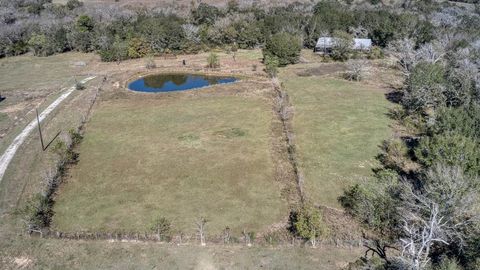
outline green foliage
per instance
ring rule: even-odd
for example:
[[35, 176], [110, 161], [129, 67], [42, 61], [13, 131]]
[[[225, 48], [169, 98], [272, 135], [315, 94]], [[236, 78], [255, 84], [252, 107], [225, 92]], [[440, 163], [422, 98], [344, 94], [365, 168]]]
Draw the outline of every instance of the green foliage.
[[421, 139], [419, 145], [415, 149], [415, 155], [420, 162], [427, 167], [430, 167], [437, 163], [440, 163], [452, 166], [459, 166], [466, 172], [473, 175], [480, 173], [480, 147], [477, 141], [461, 134], [451, 134], [447, 133], [445, 134], [435, 135], [431, 137], [425, 137]]
[[75, 85], [75, 89], [78, 90], [83, 90], [85, 89], [85, 85], [83, 83], [79, 82], [78, 81]]
[[68, 132], [71, 139], [72, 143], [73, 146], [78, 145], [83, 139], [83, 135], [81, 133], [74, 129], [70, 129]]
[[467, 137], [478, 139], [480, 139], [480, 105], [474, 104], [466, 107], [455, 108], [443, 107], [436, 111], [436, 114], [434, 118], [434, 123], [427, 127], [428, 136], [432, 136], [440, 134], [450, 133], [461, 134]]
[[393, 230], [397, 222], [396, 208], [398, 204], [396, 195], [399, 189], [398, 175], [395, 171], [389, 170], [381, 170], [376, 173], [376, 177], [374, 181], [369, 181], [354, 185], [347, 189], [342, 196], [339, 197], [339, 202], [349, 214], [357, 219], [365, 226], [380, 232], [389, 233]]
[[458, 263], [456, 260], [452, 259], [444, 258], [442, 261], [439, 265], [432, 267], [432, 270], [434, 269], [437, 270], [461, 270], [463, 269]]
[[331, 0], [324, 0], [317, 3], [314, 8], [314, 14], [313, 21], [318, 28], [316, 37], [320, 36], [320, 32], [325, 31], [330, 32], [330, 33], [337, 30], [342, 31], [347, 31], [349, 27], [356, 25], [355, 21], [354, 14], [342, 5], [337, 1]]
[[207, 59], [208, 67], [211, 68], [216, 68], [220, 67], [220, 63], [219, 58], [217, 54], [212, 52], [213, 53], [210, 53]]
[[68, 0], [66, 4], [66, 7], [70, 10], [74, 10], [76, 8], [83, 6], [83, 2], [82, 2], [78, 0]]
[[409, 150], [405, 142], [399, 139], [391, 139], [393, 140], [384, 141], [381, 147], [382, 152], [379, 154], [378, 158], [385, 168], [391, 169], [397, 171], [397, 172], [408, 171], [409, 155]]
[[28, 43], [29, 47], [33, 50], [34, 55], [39, 56], [45, 56], [49, 54], [45, 50], [47, 46], [47, 37], [43, 34], [33, 34], [29, 40]]
[[86, 15], [82, 15], [80, 16], [79, 16], [76, 22], [76, 26], [79, 31], [82, 32], [91, 32], [94, 28], [94, 21], [90, 16]]
[[128, 44], [118, 36], [115, 39], [115, 40], [111, 46], [107, 49], [100, 50], [100, 54], [102, 61], [108, 62], [112, 62], [116, 61], [118, 62], [123, 60], [128, 59]]
[[183, 49], [186, 44], [185, 33], [182, 27], [180, 18], [173, 15], [166, 16], [164, 15], [159, 15], [155, 16], [141, 16], [138, 20], [135, 26], [136, 31], [139, 37], [143, 38], [150, 45], [152, 52], [164, 53], [167, 49], [175, 51]]
[[328, 230], [326, 225], [324, 224], [321, 212], [318, 208], [310, 204], [307, 203], [291, 214], [291, 218], [292, 228], [295, 234], [305, 239], [309, 239], [310, 240], [326, 235]]
[[51, 207], [52, 202], [49, 198], [41, 194], [37, 194], [30, 198], [27, 202], [24, 208], [19, 211], [19, 212], [23, 217], [28, 228], [28, 230], [40, 230], [49, 226], [51, 218], [53, 214]]
[[197, 8], [192, 11], [192, 17], [195, 23], [198, 24], [203, 24], [212, 25], [217, 19], [221, 14], [220, 10], [217, 7], [213, 6], [203, 3], [201, 3]]
[[373, 60], [376, 59], [380, 59], [384, 58], [384, 53], [382, 49], [380, 47], [374, 46], [370, 51], [368, 54], [368, 58]]
[[131, 58], [141, 58], [146, 56], [150, 54], [150, 48], [146, 41], [142, 38], [133, 38], [129, 40], [128, 45], [128, 57]]
[[443, 94], [445, 87], [445, 70], [440, 64], [436, 64], [421, 62], [414, 67], [408, 79], [406, 92], [402, 102], [407, 109], [414, 111], [424, 111], [430, 108], [435, 108], [445, 103], [446, 100]]
[[268, 39], [266, 43], [265, 47], [263, 51], [264, 59], [268, 56], [272, 57], [276, 57], [278, 60], [279, 66], [285, 66], [289, 64], [297, 63], [299, 59], [302, 46], [301, 38], [295, 35], [284, 32], [281, 33], [275, 34]]
[[276, 77], [278, 72], [279, 62], [278, 58], [275, 56], [271, 56], [267, 54], [267, 55], [264, 56], [265, 71], [272, 77]]
[[159, 240], [168, 240], [170, 236], [171, 232], [171, 224], [169, 220], [164, 217], [158, 217], [154, 219], [150, 228], [154, 233], [158, 235]]
[[331, 55], [334, 60], [340, 61], [344, 61], [348, 60], [352, 51], [353, 43], [353, 37], [349, 34], [343, 31], [335, 31], [333, 35], [334, 40], [335, 40], [334, 44], [332, 48], [332, 53]]

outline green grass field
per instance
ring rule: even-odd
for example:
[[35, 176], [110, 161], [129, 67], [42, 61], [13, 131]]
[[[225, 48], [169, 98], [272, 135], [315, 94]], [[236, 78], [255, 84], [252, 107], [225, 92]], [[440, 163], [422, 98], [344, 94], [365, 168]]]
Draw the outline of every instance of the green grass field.
[[54, 209], [55, 213], [53, 227], [63, 231], [101, 231], [124, 230], [147, 231], [153, 219], [159, 215], [170, 219], [174, 227], [186, 233], [194, 233], [194, 220], [202, 215], [209, 220], [208, 232], [219, 233], [227, 226], [238, 232], [244, 229], [258, 231], [282, 219], [288, 212], [286, 204], [280, 197], [280, 188], [274, 181], [271, 153], [271, 123], [273, 115], [270, 106], [256, 98], [225, 96], [226, 97], [191, 98], [175, 100], [136, 100], [110, 101], [102, 103], [87, 126], [85, 139], [79, 148], [80, 162], [70, 170], [70, 177], [61, 189]]
[[332, 207], [339, 207], [337, 199], [345, 187], [371, 175], [371, 169], [377, 164], [375, 158], [379, 151], [377, 146], [390, 135], [389, 122], [386, 114], [390, 105], [384, 96], [384, 91], [361, 83], [356, 83], [328, 77], [298, 77], [292, 68], [299, 68], [295, 67], [282, 70], [280, 77], [291, 99], [294, 109], [293, 127], [296, 138], [300, 167], [305, 177], [305, 188], [307, 196], [317, 203]]

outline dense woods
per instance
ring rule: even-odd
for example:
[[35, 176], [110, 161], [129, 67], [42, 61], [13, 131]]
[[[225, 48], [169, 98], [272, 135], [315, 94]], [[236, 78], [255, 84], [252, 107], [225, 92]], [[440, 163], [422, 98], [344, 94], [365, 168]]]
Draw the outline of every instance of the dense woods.
[[[277, 38], [279, 33], [287, 33], [296, 37], [302, 46], [312, 49], [319, 36], [341, 32], [348, 33], [355, 37], [371, 37], [375, 45], [384, 47], [393, 40], [404, 38], [414, 38], [416, 45], [431, 41], [436, 28], [428, 21], [411, 13], [406, 13], [370, 5], [355, 8], [341, 4], [335, 1], [322, 1], [316, 4], [304, 4], [296, 3], [283, 7], [267, 7], [239, 5], [237, 1], [231, 1], [224, 9], [202, 3], [192, 3], [189, 16], [184, 17], [168, 9], [129, 9], [112, 6], [105, 6], [100, 10], [85, 6], [79, 0], [70, 0], [64, 5], [52, 4], [50, 0], [18, 0], [16, 1], [1, 1], [0, 24], [0, 56], [12, 56], [31, 51], [36, 55], [45, 56], [72, 50], [87, 52], [95, 51], [99, 53], [104, 61], [114, 61], [145, 56], [151, 54], [178, 53], [191, 53], [218, 47], [222, 48], [235, 46], [242, 49], [264, 47], [271, 40]], [[432, 11], [439, 7], [433, 6]]]

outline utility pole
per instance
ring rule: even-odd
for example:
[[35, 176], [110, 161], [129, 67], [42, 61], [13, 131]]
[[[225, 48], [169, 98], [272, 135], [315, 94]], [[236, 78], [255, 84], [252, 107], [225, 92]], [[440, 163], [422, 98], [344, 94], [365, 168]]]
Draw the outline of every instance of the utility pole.
[[40, 123], [38, 111], [37, 107], [36, 109], [36, 113], [37, 121], [39, 131], [40, 139], [43, 152], [45, 149], [42, 133]]

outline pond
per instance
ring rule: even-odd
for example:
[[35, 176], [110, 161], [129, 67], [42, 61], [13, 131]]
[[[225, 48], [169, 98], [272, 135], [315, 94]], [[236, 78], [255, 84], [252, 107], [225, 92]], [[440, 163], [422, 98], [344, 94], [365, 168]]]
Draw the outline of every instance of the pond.
[[128, 84], [130, 90], [142, 92], [165, 92], [180, 91], [194, 89], [199, 89], [211, 85], [231, 83], [237, 81], [237, 78], [231, 77], [212, 76], [188, 74], [159, 74], [155, 75], [151, 75], [143, 77]]

